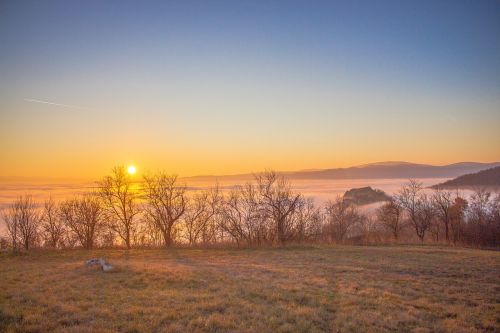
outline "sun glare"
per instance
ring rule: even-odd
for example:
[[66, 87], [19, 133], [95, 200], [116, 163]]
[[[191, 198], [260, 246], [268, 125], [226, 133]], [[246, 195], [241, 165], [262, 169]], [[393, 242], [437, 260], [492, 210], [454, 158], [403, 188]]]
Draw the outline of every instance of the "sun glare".
[[134, 165], [130, 165], [132, 166], [129, 166], [127, 170], [128, 170], [128, 173], [132, 175], [136, 173], [136, 167]]

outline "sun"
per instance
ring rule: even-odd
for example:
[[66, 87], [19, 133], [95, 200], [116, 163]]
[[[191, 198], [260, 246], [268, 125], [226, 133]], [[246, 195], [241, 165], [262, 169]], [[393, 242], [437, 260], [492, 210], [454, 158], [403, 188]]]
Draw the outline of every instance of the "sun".
[[136, 167], [134, 165], [130, 165], [127, 170], [129, 174], [133, 175], [134, 174], [136, 173]]

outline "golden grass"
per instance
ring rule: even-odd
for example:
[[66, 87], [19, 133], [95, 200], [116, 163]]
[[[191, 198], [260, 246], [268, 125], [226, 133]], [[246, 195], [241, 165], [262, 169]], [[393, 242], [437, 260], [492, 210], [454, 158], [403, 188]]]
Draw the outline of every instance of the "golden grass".
[[[430, 247], [299, 247], [280, 249], [232, 250], [225, 249], [117, 250], [34, 252], [24, 256], [0, 255], [0, 331], [43, 332], [272, 332], [475, 332], [500, 331], [500, 252]], [[87, 258], [103, 256], [117, 268], [114, 272], [104, 273], [96, 269], [86, 268], [83, 264]]]

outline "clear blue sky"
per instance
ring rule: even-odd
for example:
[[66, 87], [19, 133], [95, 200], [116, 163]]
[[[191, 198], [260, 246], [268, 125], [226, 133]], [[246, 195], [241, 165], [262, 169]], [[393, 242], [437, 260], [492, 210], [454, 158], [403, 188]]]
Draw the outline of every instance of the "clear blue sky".
[[76, 172], [99, 173], [117, 163], [134, 163], [147, 167], [165, 167], [183, 174], [246, 172], [267, 167], [290, 170], [300, 168], [333, 167], [384, 160], [406, 160], [439, 164], [461, 160], [500, 161], [500, 1], [75, 1], [1, 1], [0, 6], [0, 146], [3, 163], [0, 175], [45, 175]]

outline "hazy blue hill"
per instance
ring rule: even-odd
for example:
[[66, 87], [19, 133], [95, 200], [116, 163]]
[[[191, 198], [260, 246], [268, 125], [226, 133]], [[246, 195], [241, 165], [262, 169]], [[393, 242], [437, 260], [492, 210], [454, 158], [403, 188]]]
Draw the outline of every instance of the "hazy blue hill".
[[482, 186], [493, 187], [500, 187], [500, 166], [481, 171], [476, 173], [466, 174], [440, 184], [434, 185], [433, 188], [462, 188]]
[[391, 198], [386, 193], [380, 190], [369, 187], [363, 187], [361, 188], [354, 188], [349, 190], [344, 193], [344, 198], [358, 205], [364, 205], [383, 201], [387, 201]]

